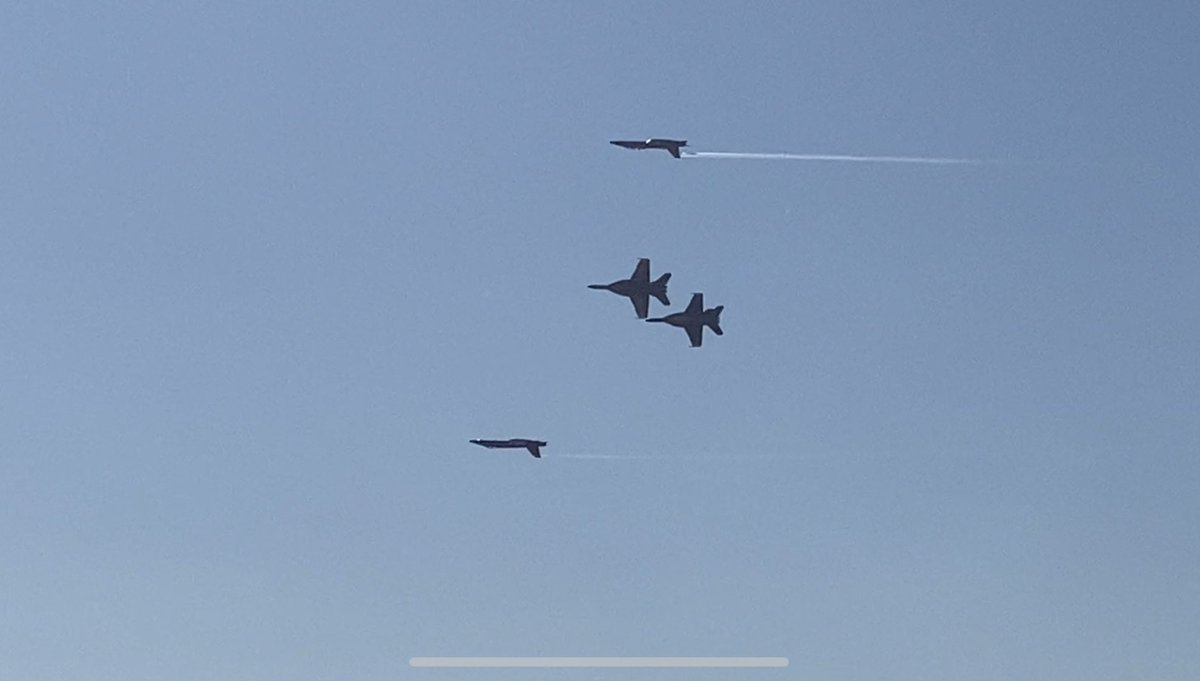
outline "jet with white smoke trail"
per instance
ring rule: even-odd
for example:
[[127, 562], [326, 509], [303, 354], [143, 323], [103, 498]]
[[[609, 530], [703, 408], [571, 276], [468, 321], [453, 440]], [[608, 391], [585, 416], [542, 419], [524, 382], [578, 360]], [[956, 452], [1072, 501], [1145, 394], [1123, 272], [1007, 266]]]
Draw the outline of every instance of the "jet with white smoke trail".
[[832, 154], [803, 154], [783, 152], [700, 151], [694, 152], [681, 150], [687, 145], [687, 141], [661, 138], [652, 138], [645, 140], [612, 140], [611, 144], [631, 149], [641, 150], [648, 149], [664, 149], [676, 158], [703, 158], [757, 160], [784, 160], [822, 162], [878, 163], [942, 165], [983, 165], [1005, 163], [997, 160], [964, 158]]

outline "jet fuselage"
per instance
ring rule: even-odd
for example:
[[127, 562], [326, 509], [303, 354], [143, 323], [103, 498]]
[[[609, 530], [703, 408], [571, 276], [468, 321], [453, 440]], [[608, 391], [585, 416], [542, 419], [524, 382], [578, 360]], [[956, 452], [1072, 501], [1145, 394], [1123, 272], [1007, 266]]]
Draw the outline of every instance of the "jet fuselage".
[[655, 318], [647, 319], [648, 322], [661, 322], [678, 327], [685, 328], [693, 326], [715, 325], [719, 323], [719, 314], [723, 310], [723, 306], [707, 309], [700, 313], [693, 313], [683, 312], [673, 313], [661, 318]]
[[651, 138], [643, 141], [633, 140], [616, 140], [610, 141], [611, 144], [629, 149], [639, 150], [652, 149], [662, 149], [668, 151], [671, 155], [677, 159], [681, 157], [680, 149], [688, 144], [686, 140], [677, 140], [662, 138]]
[[663, 317], [646, 319], [647, 322], [659, 322], [682, 328], [687, 332], [692, 347], [701, 347], [703, 338], [703, 328], [707, 325], [716, 335], [724, 335], [719, 323], [719, 317], [725, 306], [717, 306], [713, 308], [703, 309], [703, 293], [695, 293], [688, 307], [685, 311], [667, 315]]
[[540, 451], [540, 447], [547, 446], [548, 442], [544, 441], [519, 438], [513, 438], [505, 440], [473, 439], [469, 442], [488, 448], [512, 448], [516, 449], [523, 448], [527, 449], [535, 458], [541, 458]]
[[622, 296], [629, 297], [640, 295], [653, 295], [661, 299], [666, 295], [666, 283], [660, 280], [652, 282], [640, 282], [626, 279], [615, 281], [609, 284], [592, 284], [587, 288], [602, 290], [607, 290]]
[[646, 258], [640, 258], [630, 278], [616, 281], [608, 284], [594, 284], [587, 286], [592, 289], [607, 290], [630, 299], [634, 306], [636, 315], [639, 319], [643, 319], [647, 316], [649, 307], [648, 296], [653, 296], [666, 306], [670, 304], [667, 294], [667, 284], [672, 274], [666, 272], [656, 280], [650, 281], [650, 261]]

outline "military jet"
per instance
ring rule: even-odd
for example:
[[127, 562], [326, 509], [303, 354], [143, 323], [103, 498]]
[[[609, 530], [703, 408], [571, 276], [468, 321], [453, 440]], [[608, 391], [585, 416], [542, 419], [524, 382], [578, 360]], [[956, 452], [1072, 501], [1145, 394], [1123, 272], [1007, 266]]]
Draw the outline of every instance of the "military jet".
[[547, 446], [547, 442], [520, 438], [515, 438], [506, 440], [495, 440], [473, 439], [469, 442], [488, 448], [526, 448], [534, 458], [541, 458], [540, 447]]
[[694, 293], [689, 305], [684, 312], [670, 314], [664, 317], [647, 319], [646, 322], [662, 322], [686, 329], [692, 347], [702, 347], [703, 327], [707, 325], [716, 335], [724, 335], [719, 325], [719, 316], [725, 306], [719, 306], [705, 310], [703, 300], [703, 293]]
[[638, 260], [634, 273], [629, 279], [615, 281], [609, 284], [594, 284], [587, 286], [592, 289], [607, 290], [629, 298], [634, 306], [637, 318], [644, 319], [648, 316], [649, 296], [652, 295], [664, 305], [670, 305], [667, 295], [667, 283], [672, 274], [664, 273], [656, 281], [650, 282], [650, 259], [643, 258]]
[[619, 140], [610, 141], [611, 144], [633, 150], [658, 149], [666, 150], [677, 159], [681, 158], [680, 148], [688, 145], [686, 140], [677, 140], [658, 138], [653, 138], [643, 141]]

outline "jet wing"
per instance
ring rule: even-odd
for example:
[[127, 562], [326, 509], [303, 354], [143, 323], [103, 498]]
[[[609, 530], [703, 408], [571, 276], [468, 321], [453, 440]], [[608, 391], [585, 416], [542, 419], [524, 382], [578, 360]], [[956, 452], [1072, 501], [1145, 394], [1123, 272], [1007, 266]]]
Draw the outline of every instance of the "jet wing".
[[634, 273], [633, 273], [630, 280], [637, 282], [648, 283], [650, 276], [650, 261], [646, 258], [642, 258], [638, 260]]
[[686, 330], [690, 340], [692, 347], [701, 347], [703, 335], [703, 325], [699, 324], [686, 326]]
[[703, 293], [694, 293], [692, 298], [688, 306], [684, 312], [688, 314], [698, 314], [703, 312]]
[[645, 293], [635, 294], [630, 296], [630, 299], [635, 309], [635, 312], [638, 319], [644, 319], [648, 316], [649, 296]]

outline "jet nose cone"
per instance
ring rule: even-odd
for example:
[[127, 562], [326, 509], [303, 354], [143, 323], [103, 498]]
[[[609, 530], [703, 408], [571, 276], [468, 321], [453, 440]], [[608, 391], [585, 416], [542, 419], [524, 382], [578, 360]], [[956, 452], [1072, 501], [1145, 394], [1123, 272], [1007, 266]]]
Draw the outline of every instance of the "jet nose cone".
[[603, 290], [608, 288], [608, 285], [602, 284], [592, 284], [587, 286], [590, 289], [596, 289]]

